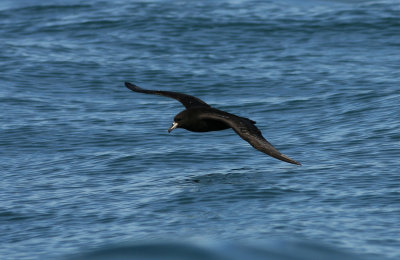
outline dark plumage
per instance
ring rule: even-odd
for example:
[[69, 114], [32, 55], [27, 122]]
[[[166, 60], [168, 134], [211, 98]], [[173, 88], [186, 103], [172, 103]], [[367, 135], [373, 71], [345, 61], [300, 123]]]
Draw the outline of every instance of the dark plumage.
[[176, 99], [184, 105], [186, 109], [176, 115], [172, 126], [167, 130], [170, 132], [176, 128], [183, 128], [190, 131], [197, 132], [201, 132], [216, 131], [231, 128], [243, 139], [252, 145], [256, 149], [277, 159], [294, 164], [300, 165], [302, 164], [292, 159], [281, 153], [275, 148], [264, 138], [259, 130], [255, 125], [256, 122], [246, 118], [238, 116], [213, 108], [203, 101], [193, 96], [175, 92], [154, 90], [146, 90], [139, 87], [128, 82], [124, 82], [126, 87], [135, 92], [165, 96]]

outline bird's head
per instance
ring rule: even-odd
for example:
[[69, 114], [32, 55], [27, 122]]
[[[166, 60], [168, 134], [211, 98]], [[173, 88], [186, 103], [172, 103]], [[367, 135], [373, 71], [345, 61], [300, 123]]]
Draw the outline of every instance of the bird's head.
[[175, 129], [178, 128], [186, 128], [187, 123], [188, 125], [189, 117], [187, 112], [186, 110], [181, 112], [174, 117], [174, 120], [171, 126], [168, 130], [168, 132], [170, 132]]

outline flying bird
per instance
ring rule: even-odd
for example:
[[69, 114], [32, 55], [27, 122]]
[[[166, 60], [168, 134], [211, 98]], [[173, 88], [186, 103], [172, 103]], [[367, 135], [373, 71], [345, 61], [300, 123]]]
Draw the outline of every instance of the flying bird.
[[217, 131], [232, 128], [240, 137], [246, 141], [256, 149], [268, 155], [280, 160], [297, 165], [301, 165], [301, 163], [296, 161], [281, 153], [263, 137], [259, 129], [255, 126], [256, 122], [250, 119], [232, 114], [212, 107], [200, 99], [196, 97], [185, 94], [170, 91], [150, 90], [143, 89], [129, 82], [125, 82], [125, 86], [132, 91], [141, 93], [158, 95], [172, 98], [181, 102], [186, 109], [176, 115], [172, 124], [168, 131], [169, 132], [177, 128], [182, 128], [194, 132], [200, 132]]

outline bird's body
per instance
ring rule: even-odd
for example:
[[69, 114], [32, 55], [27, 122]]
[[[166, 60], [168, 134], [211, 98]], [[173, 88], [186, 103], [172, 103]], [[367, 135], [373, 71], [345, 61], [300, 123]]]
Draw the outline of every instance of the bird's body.
[[177, 92], [166, 91], [146, 90], [125, 81], [125, 86], [135, 92], [165, 96], [178, 100], [187, 108], [176, 115], [172, 125], [168, 130], [169, 132], [177, 128], [182, 128], [194, 132], [203, 132], [224, 130], [230, 128], [231, 128], [243, 139], [251, 144], [256, 149], [280, 160], [290, 163], [300, 165], [300, 163], [292, 159], [281, 153], [275, 148], [264, 138], [259, 130], [255, 125], [256, 122], [250, 119], [232, 114], [212, 107], [203, 101], [195, 97]]
[[218, 115], [222, 118], [234, 118], [248, 120], [249, 122], [256, 123], [246, 118], [239, 117], [221, 110], [216, 109], [211, 107], [207, 108], [208, 107], [196, 107], [194, 108], [187, 109], [178, 114], [183, 117], [188, 118], [183, 125], [182, 123], [180, 127], [190, 131], [195, 132], [203, 132], [216, 131], [223, 130], [231, 128], [231, 126], [222, 120], [211, 118], [205, 117], [205, 115]]

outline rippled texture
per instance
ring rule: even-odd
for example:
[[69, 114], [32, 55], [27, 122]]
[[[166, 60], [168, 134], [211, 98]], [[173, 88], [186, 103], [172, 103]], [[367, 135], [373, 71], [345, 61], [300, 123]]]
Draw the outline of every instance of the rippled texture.
[[[293, 239], [315, 241], [363, 256], [371, 256], [380, 259], [398, 259], [400, 255], [400, 177], [399, 173], [400, 139], [400, 87], [400, 7], [397, 1], [353, 1], [349, 3], [330, 1], [176, 1], [21, 1], [1, 1], [0, 8], [0, 156], [1, 181], [0, 186], [0, 259], [42, 259], [128, 241], [148, 241], [163, 239], [272, 242], [276, 239]], [[177, 91], [197, 96], [213, 106], [255, 120], [267, 139], [281, 151], [302, 163], [302, 167], [292, 166], [269, 157], [255, 150], [230, 130], [198, 134], [180, 130], [166, 133], [174, 115], [183, 109], [179, 103], [170, 99], [131, 92], [123, 86], [123, 81], [131, 81], [145, 88]]]

